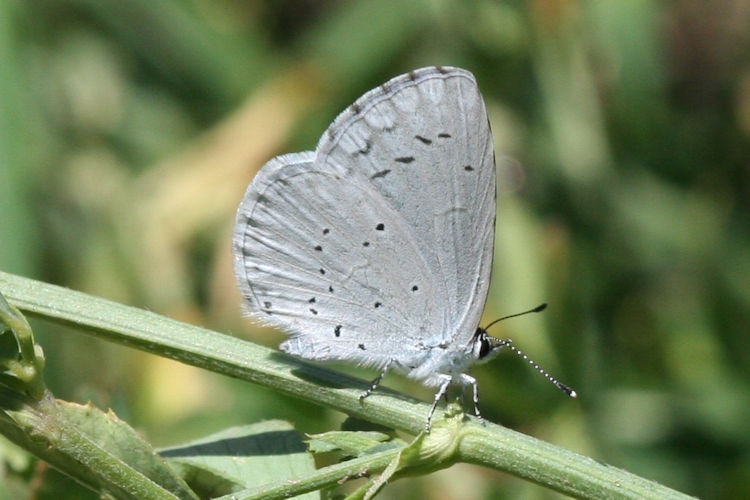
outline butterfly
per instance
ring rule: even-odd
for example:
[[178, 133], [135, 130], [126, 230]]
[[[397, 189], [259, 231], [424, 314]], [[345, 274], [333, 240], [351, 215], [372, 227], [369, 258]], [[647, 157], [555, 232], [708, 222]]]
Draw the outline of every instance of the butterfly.
[[313, 151], [278, 156], [261, 167], [239, 206], [233, 238], [234, 272], [252, 316], [289, 334], [280, 349], [297, 357], [322, 361], [345, 361], [381, 370], [364, 397], [373, 392], [386, 372], [392, 369], [438, 390], [424, 426], [428, 433], [434, 409], [451, 384], [473, 387], [474, 412], [479, 418], [477, 380], [467, 373], [472, 364], [489, 360], [511, 342], [491, 337], [478, 326], [488, 293], [493, 255], [496, 202], [496, 177], [494, 151], [486, 108], [473, 74], [455, 67], [427, 67], [403, 74], [364, 94], [332, 122]]

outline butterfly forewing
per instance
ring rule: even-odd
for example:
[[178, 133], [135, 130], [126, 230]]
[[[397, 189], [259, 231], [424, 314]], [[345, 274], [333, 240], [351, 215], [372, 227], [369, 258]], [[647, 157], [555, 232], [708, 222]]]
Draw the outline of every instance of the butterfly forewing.
[[459, 344], [468, 342], [476, 329], [487, 295], [493, 250], [496, 203], [494, 153], [489, 125], [483, 100], [473, 76], [467, 71], [455, 68], [424, 68], [395, 78], [363, 96], [337, 118], [322, 137], [316, 152], [316, 163], [327, 163], [343, 167], [348, 172], [363, 173], [406, 222], [437, 285], [431, 292], [440, 300], [443, 316], [432, 335], [439, 342], [457, 339]]

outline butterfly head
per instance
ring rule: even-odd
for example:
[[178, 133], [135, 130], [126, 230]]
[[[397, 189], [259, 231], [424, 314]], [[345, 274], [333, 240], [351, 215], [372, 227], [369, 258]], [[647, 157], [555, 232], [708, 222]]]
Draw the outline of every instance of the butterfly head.
[[477, 363], [484, 363], [494, 358], [500, 351], [504, 347], [510, 344], [510, 340], [503, 340], [490, 336], [485, 329], [478, 327], [475, 333], [472, 342], [472, 354]]
[[497, 323], [506, 319], [532, 313], [540, 312], [546, 309], [548, 304], [544, 303], [532, 309], [500, 318], [493, 321], [484, 328], [478, 327], [472, 339], [472, 354], [477, 363], [483, 363], [492, 359], [499, 353], [502, 348], [511, 345], [511, 340], [507, 339], [503, 340], [488, 335], [487, 329]]

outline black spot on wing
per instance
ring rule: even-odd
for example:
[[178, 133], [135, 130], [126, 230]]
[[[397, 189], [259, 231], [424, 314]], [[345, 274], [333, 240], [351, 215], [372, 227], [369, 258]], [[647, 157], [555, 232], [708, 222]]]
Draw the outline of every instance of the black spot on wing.
[[339, 337], [341, 334], [342, 325], [337, 325], [334, 329], [334, 333], [336, 337]]
[[439, 138], [443, 138], [443, 139], [447, 138], [451, 138], [452, 136], [448, 133], [442, 132], [444, 133], [440, 133], [436, 136]]
[[359, 343], [361, 344], [358, 344], [358, 348], [364, 351], [365, 349], [366, 351], [365, 345], [363, 343]]
[[421, 142], [426, 145], [428, 145], [432, 144], [432, 140], [429, 139], [419, 135], [416, 135], [415, 138]]
[[398, 157], [393, 160], [396, 162], [401, 163], [408, 164], [414, 161], [416, 159], [415, 158], [410, 156], [408, 157]]
[[467, 165], [462, 168], [466, 171], [474, 171], [474, 169], [471, 165]]
[[391, 172], [391, 170], [389, 169], [384, 169], [370, 176], [370, 179], [373, 180], [377, 178], [385, 177], [385, 176]]
[[379, 231], [383, 231], [384, 229], [384, 224], [382, 223], [380, 223], [376, 225], [375, 229]]

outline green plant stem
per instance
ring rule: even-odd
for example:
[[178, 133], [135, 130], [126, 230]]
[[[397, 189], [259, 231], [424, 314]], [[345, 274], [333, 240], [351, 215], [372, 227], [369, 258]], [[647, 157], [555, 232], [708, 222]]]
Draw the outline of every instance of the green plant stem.
[[[206, 329], [182, 323], [156, 314], [56, 286], [0, 272], [0, 289], [12, 304], [31, 315], [79, 328], [97, 336], [233, 377], [246, 380], [377, 423], [414, 434], [421, 431], [429, 405], [390, 391], [379, 391], [361, 402], [358, 396], [369, 386], [366, 382], [286, 356], [276, 351]], [[605, 464], [493, 424], [483, 426], [472, 422], [465, 425], [455, 459], [504, 471], [578, 498], [601, 498], [624, 499], [649, 498], [675, 499], [688, 497], [658, 484]], [[443, 416], [441, 412], [433, 417], [440, 420]]]
[[555, 489], [567, 495], [577, 498], [606, 499], [634, 499], [673, 500], [694, 498], [654, 482], [609, 465], [506, 428], [497, 433], [494, 425], [472, 425], [460, 440], [457, 461], [478, 464], [498, 470], [506, 471], [539, 484]]
[[354, 479], [371, 475], [381, 472], [400, 452], [400, 447], [365, 456], [322, 468], [304, 476], [300, 476], [291, 481], [284, 481], [243, 490], [213, 500], [273, 500], [289, 498], [309, 492], [340, 484], [342, 478]]

